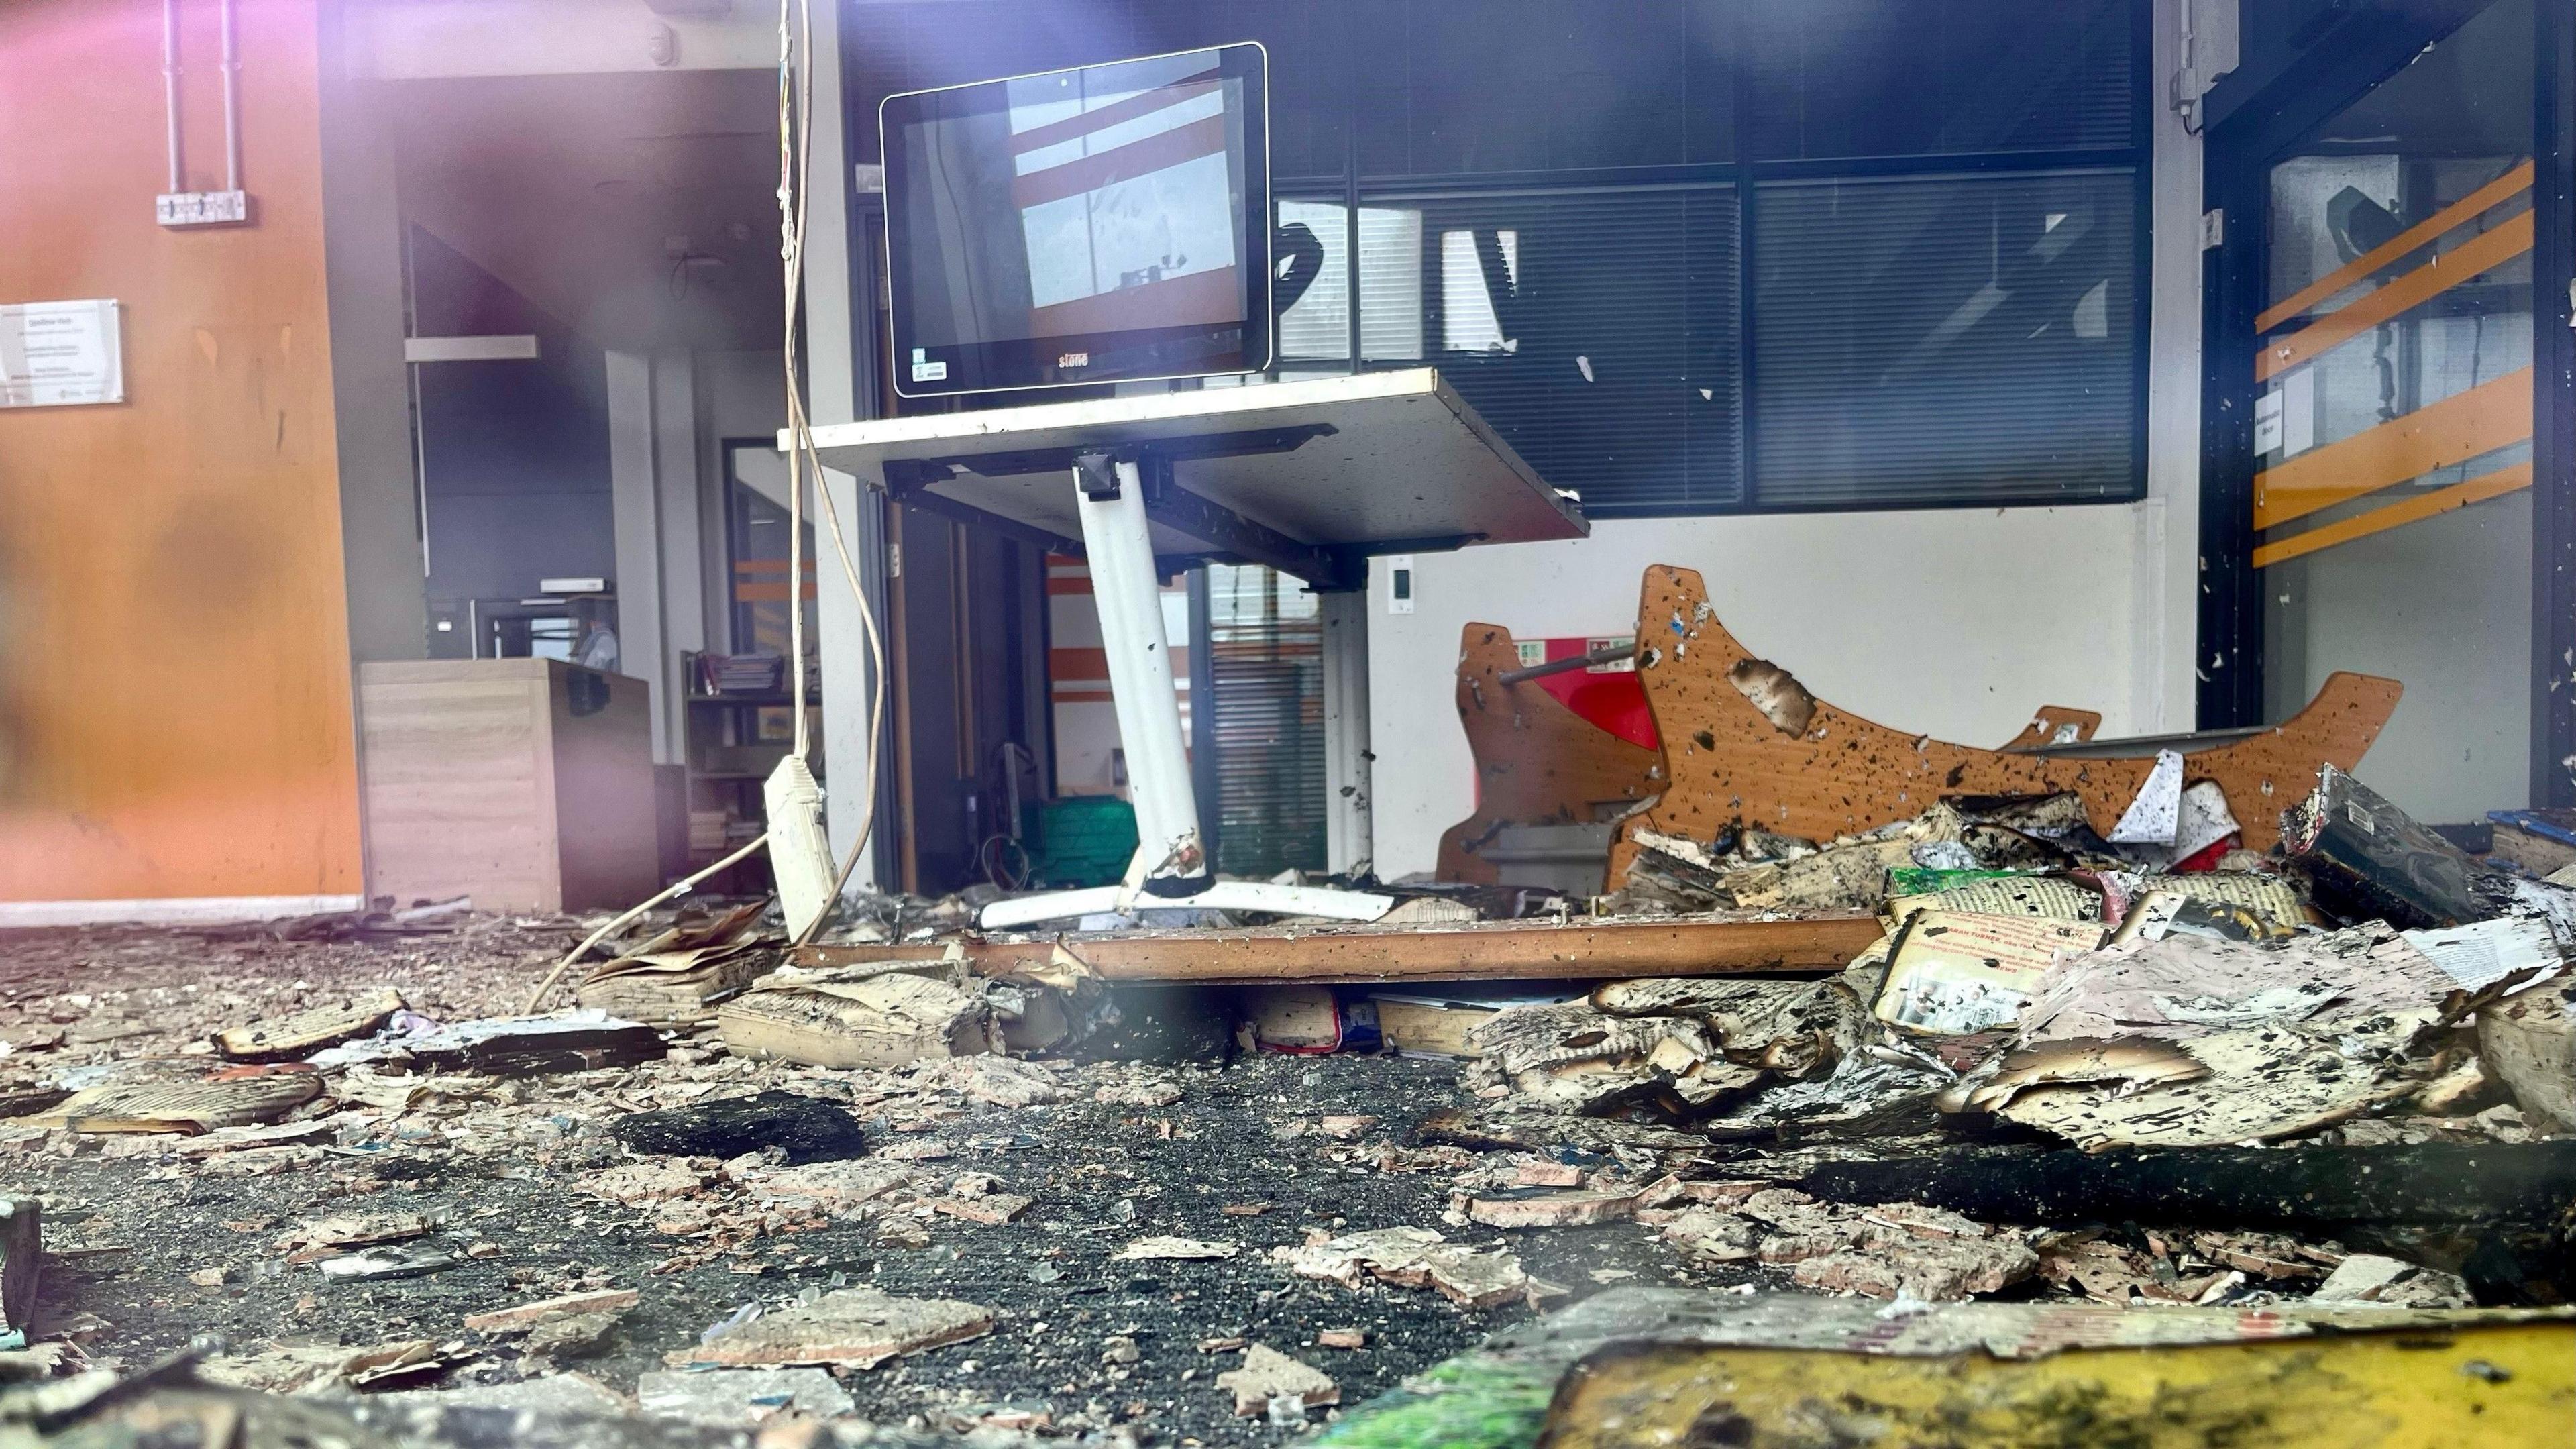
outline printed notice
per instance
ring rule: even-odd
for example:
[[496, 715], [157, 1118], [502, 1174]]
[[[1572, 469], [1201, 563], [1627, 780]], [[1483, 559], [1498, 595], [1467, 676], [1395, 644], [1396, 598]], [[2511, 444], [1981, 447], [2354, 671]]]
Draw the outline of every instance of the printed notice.
[[117, 303], [114, 299], [0, 304], [0, 408], [120, 402], [124, 400]]

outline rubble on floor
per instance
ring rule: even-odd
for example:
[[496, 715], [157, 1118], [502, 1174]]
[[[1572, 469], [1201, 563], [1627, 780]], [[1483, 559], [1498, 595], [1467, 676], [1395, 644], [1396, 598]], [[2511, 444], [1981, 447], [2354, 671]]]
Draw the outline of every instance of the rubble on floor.
[[701, 1365], [742, 1367], [843, 1366], [865, 1371], [893, 1358], [978, 1337], [992, 1330], [993, 1311], [962, 1301], [894, 1297], [871, 1289], [851, 1288], [826, 1293], [768, 1313], [728, 1321], [709, 1330], [697, 1346], [674, 1350], [664, 1357], [674, 1368]]
[[1275, 1248], [1270, 1257], [1296, 1276], [1330, 1281], [1355, 1290], [1373, 1281], [1406, 1288], [1428, 1288], [1464, 1308], [1489, 1309], [1517, 1301], [1534, 1301], [1542, 1290], [1514, 1255], [1447, 1242], [1437, 1231], [1411, 1227], [1392, 1227], [1334, 1237], [1314, 1229], [1305, 1244]]
[[1247, 1346], [1239, 1368], [1216, 1376], [1217, 1386], [1231, 1391], [1237, 1416], [1259, 1416], [1275, 1421], [1302, 1425], [1309, 1411], [1339, 1403], [1339, 1391], [1333, 1379], [1311, 1366], [1259, 1343]]
[[[362, 1396], [315, 1412], [354, 1435], [400, 1410], [441, 1435], [476, 1403], [725, 1443], [793, 1423], [853, 1444], [963, 1434], [1084, 1442], [1270, 1443], [1409, 1382], [1427, 1403], [1458, 1349], [1558, 1302], [1597, 1302], [1640, 1280], [1749, 1306], [1689, 1310], [1701, 1324], [1884, 1322], [1895, 1335], [2024, 1332], [2024, 1310], [2100, 1314], [2112, 1342], [2155, 1314], [2388, 1315], [2576, 1298], [2571, 1016], [2576, 890], [2457, 850], [2332, 770], [2269, 855], [2230, 849], [2231, 806], [2175, 758], [2105, 839], [2074, 796], [1957, 799], [1845, 841], [1805, 842], [1746, 828], [1707, 842], [1649, 835], [1617, 910], [1860, 911], [1843, 970], [1581, 981], [1153, 987], [1093, 975], [1078, 935], [980, 974], [962, 903], [878, 902], [819, 957], [790, 955], [761, 903], [653, 916], [582, 964], [573, 1004], [527, 1014], [519, 998], [591, 925], [443, 912], [265, 932], [74, 934], [0, 1008], [0, 1150], [15, 1169], [1, 1252], [0, 1424], [108, 1422], [124, 1401], [253, 1422], [273, 1391]], [[1422, 894], [1417, 931], [1456, 931], [1473, 898]]]

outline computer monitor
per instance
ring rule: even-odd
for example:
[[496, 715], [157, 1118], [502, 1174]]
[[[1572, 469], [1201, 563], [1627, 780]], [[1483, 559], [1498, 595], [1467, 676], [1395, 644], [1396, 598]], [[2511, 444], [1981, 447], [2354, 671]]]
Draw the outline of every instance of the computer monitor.
[[1267, 139], [1267, 55], [1257, 43], [1244, 43], [890, 96], [880, 106], [895, 390], [904, 397], [925, 397], [1118, 381], [1202, 377], [1266, 370], [1272, 355], [1272, 241]]

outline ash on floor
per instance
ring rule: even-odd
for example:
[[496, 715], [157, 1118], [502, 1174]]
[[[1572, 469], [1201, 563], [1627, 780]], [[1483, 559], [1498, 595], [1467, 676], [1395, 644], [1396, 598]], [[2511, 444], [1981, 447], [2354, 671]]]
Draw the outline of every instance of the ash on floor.
[[[750, 1062], [682, 1044], [666, 1059], [618, 1069], [521, 1079], [376, 1077], [354, 1067], [300, 1117], [326, 1124], [305, 1138], [207, 1151], [208, 1138], [0, 1129], [11, 1191], [43, 1199], [51, 1261], [39, 1330], [69, 1337], [97, 1365], [133, 1367], [194, 1342], [223, 1341], [209, 1372], [289, 1388], [361, 1349], [421, 1339], [440, 1346], [441, 1366], [399, 1385], [467, 1387], [574, 1369], [624, 1393], [725, 1319], [851, 1286], [991, 1309], [990, 1333], [841, 1375], [859, 1416], [929, 1430], [988, 1425], [1179, 1444], [1270, 1444], [1299, 1432], [1297, 1414], [1244, 1415], [1217, 1379], [1262, 1345], [1322, 1370], [1347, 1406], [1387, 1390], [1529, 1312], [1619, 1282], [1734, 1282], [1778, 1274], [1746, 1265], [1696, 1269], [1635, 1223], [1501, 1231], [1467, 1220], [1451, 1199], [1460, 1171], [1494, 1159], [1416, 1140], [1427, 1114], [1467, 1103], [1455, 1064], [1388, 1057], [1243, 1056], [1218, 1065], [1005, 1065], [999, 1075], [939, 1063], [905, 1072], [835, 1071]], [[457, 1018], [508, 1013], [569, 930], [485, 920], [439, 938], [294, 943], [144, 930], [25, 934], [0, 947], [0, 1064], [31, 1080], [112, 1061], [191, 1054], [217, 1028], [392, 983], [421, 1010]], [[765, 1092], [787, 1092], [843, 1106], [859, 1122], [869, 1150], [840, 1165], [634, 1155], [606, 1130], [618, 1117]], [[1296, 1274], [1273, 1250], [1395, 1226], [1426, 1229], [1465, 1249], [1513, 1255], [1533, 1283], [1512, 1301], [1486, 1309], [1357, 1273], [1358, 1286]], [[467, 1317], [562, 1293], [636, 1288], [640, 1302], [590, 1338], [470, 1334]], [[319, 1250], [411, 1268], [412, 1276], [332, 1276], [292, 1243], [334, 1236]], [[1532, 1155], [1552, 1176], [1618, 1166], [1596, 1153]], [[1120, 1256], [1154, 1239], [1183, 1239], [1221, 1257]]]

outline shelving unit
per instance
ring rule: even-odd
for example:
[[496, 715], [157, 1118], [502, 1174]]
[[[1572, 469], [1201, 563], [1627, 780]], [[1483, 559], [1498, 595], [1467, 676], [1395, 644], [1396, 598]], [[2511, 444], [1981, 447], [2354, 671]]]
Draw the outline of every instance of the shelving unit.
[[[692, 871], [706, 866], [766, 828], [766, 813], [762, 785], [790, 748], [786, 739], [762, 740], [758, 722], [761, 711], [793, 708], [793, 697], [782, 690], [762, 693], [692, 694], [685, 698], [683, 755], [690, 822], [688, 857]], [[709, 889], [748, 894], [768, 889], [771, 879], [766, 858], [757, 854], [709, 883]], [[722, 840], [711, 840], [702, 834], [701, 819], [720, 812], [729, 821]], [[819, 776], [824, 769], [818, 728], [811, 760]], [[807, 707], [819, 708], [820, 690], [808, 690]]]

